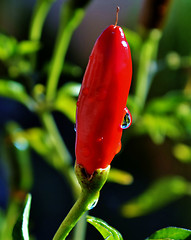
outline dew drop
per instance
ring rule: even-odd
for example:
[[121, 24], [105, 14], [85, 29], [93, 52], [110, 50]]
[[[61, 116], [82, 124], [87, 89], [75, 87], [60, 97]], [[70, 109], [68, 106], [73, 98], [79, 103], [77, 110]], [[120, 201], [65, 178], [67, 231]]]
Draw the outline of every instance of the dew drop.
[[103, 141], [103, 137], [99, 137], [99, 139], [98, 137], [96, 141], [98, 142], [102, 142]]
[[132, 117], [130, 111], [126, 108], [124, 108], [125, 113], [123, 121], [121, 125], [122, 130], [123, 129], [125, 129], [129, 128], [132, 122]]
[[88, 210], [90, 210], [94, 208], [97, 204], [98, 203], [98, 199], [96, 199], [93, 203], [88, 205]]
[[76, 124], [74, 124], [74, 130], [76, 133]]

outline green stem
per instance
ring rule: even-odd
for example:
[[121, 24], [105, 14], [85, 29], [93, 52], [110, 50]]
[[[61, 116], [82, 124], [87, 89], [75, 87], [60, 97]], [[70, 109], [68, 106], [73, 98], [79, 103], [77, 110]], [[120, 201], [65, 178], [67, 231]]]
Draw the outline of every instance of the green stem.
[[82, 189], [81, 194], [76, 202], [66, 217], [61, 224], [53, 239], [54, 240], [64, 240], [76, 224], [78, 221], [86, 211], [93, 208], [97, 202], [99, 198], [100, 191], [107, 180], [110, 169], [110, 166], [104, 169], [98, 169], [90, 176], [86, 174], [86, 170], [81, 165], [77, 164], [76, 163], [75, 169], [76, 175], [80, 184]]
[[44, 23], [50, 8], [52, 5], [54, 1], [55, 0], [50, 1], [46, 0], [37, 0], [37, 2], [35, 6], [32, 18], [29, 34], [29, 39], [37, 41], [39, 41], [41, 37], [43, 25]]
[[135, 89], [135, 95], [139, 104], [141, 110], [143, 109], [151, 84], [155, 70], [153, 72], [152, 64], [156, 59], [158, 47], [158, 44], [161, 37], [161, 33], [159, 30], [155, 29], [153, 30], [152, 30], [148, 38], [143, 44], [140, 55], [139, 67], [138, 68], [137, 79]]
[[57, 162], [53, 165], [60, 171], [61, 171], [66, 178], [72, 190], [73, 195], [76, 199], [79, 194], [80, 190], [80, 188], [75, 175], [72, 164], [71, 165], [72, 160], [71, 156], [67, 149], [63, 140], [58, 130], [54, 120], [51, 114], [47, 112], [46, 112], [39, 114], [40, 120], [41, 118], [42, 123], [50, 136], [53, 145], [56, 151], [56, 156], [57, 154], [56, 160]]
[[46, 112], [45, 112], [40, 115], [41, 119], [44, 124], [45, 127], [49, 133], [55, 148], [57, 151], [57, 152], [64, 163], [67, 164], [71, 163], [72, 159], [70, 154], [66, 147], [64, 142], [58, 130], [52, 115], [50, 113]]
[[63, 20], [60, 25], [59, 32], [55, 46], [55, 47], [51, 64], [51, 67], [47, 83], [47, 98], [48, 102], [53, 100], [55, 96], [59, 78], [62, 71], [62, 69], [66, 54], [72, 35], [74, 31], [78, 26], [83, 18], [84, 14], [84, 9], [80, 8], [76, 9], [71, 9], [70, 3], [66, 3], [64, 6], [62, 16], [63, 16]]
[[65, 239], [76, 224], [80, 218], [90, 207], [93, 202], [98, 199], [99, 195], [99, 191], [90, 193], [87, 191], [83, 191], [83, 189], [80, 196], [66, 217], [61, 224], [54, 237], [53, 240], [63, 240]]

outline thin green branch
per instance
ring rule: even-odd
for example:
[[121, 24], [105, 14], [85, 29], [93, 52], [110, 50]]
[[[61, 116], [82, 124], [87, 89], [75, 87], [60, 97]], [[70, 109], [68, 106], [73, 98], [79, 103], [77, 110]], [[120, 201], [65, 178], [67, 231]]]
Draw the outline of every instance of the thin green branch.
[[56, 94], [56, 91], [60, 75], [61, 75], [63, 65], [68, 47], [73, 33], [76, 28], [78, 27], [82, 20], [84, 15], [84, 10], [83, 8], [71, 9], [70, 3], [71, 2], [67, 3], [63, 6], [62, 16], [62, 20], [59, 28], [59, 32], [55, 46], [53, 57], [51, 62], [51, 66], [47, 83], [47, 101], [53, 101]]
[[45, 127], [48, 132], [49, 133], [55, 148], [59, 154], [60, 158], [62, 159], [65, 164], [67, 164], [71, 163], [72, 159], [71, 156], [64, 143], [62, 137], [61, 137], [54, 120], [52, 115], [50, 113], [46, 112], [45, 112], [40, 115], [40, 116]]
[[67, 180], [69, 185], [70, 185], [73, 195], [75, 199], [78, 197], [80, 191], [80, 187], [78, 183], [73, 169], [72, 162], [72, 158], [61, 136], [59, 132], [55, 122], [52, 115], [48, 112], [44, 112], [39, 115], [40, 118], [51, 139], [53, 147], [54, 147], [56, 155], [57, 155], [55, 159], [57, 161], [56, 165], [60, 172], [61, 171]]
[[143, 44], [140, 55], [139, 65], [138, 68], [137, 79], [135, 89], [135, 95], [137, 99], [140, 106], [140, 111], [143, 108], [148, 94], [155, 71], [152, 64], [155, 62], [158, 50], [158, 47], [159, 41], [161, 37], [161, 33], [159, 30], [155, 29], [153, 30], [152, 30], [150, 34]]
[[31, 23], [29, 34], [29, 38], [30, 40], [39, 41], [41, 37], [43, 26], [44, 23], [48, 13], [52, 5], [55, 0], [37, 0], [33, 13]]
[[82, 191], [80, 196], [66, 217], [61, 224], [54, 237], [53, 240], [64, 240], [68, 235], [73, 228], [84, 213], [89, 209], [89, 205], [95, 201], [99, 196], [99, 192], [91, 193], [90, 195], [90, 193], [86, 191]]
[[64, 240], [76, 224], [78, 221], [86, 211], [91, 209], [96, 205], [99, 198], [100, 191], [107, 180], [110, 169], [110, 166], [104, 169], [98, 169], [90, 176], [85, 173], [87, 171], [81, 165], [77, 164], [76, 164], [75, 168], [77, 177], [82, 189], [81, 193], [78, 199], [66, 217], [61, 224], [53, 239], [54, 240]]

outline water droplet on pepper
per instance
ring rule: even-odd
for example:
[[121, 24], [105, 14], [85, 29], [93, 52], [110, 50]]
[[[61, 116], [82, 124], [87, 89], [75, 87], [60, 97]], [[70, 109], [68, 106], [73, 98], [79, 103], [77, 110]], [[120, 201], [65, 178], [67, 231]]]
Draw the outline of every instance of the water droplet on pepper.
[[101, 137], [97, 139], [97, 142], [102, 142], [103, 141], [103, 137]]
[[90, 210], [94, 208], [97, 204], [98, 203], [98, 199], [97, 199], [92, 203], [94, 204], [90, 204], [88, 207], [88, 210]]
[[130, 111], [126, 108], [124, 108], [125, 113], [123, 121], [121, 125], [122, 130], [123, 129], [125, 129], [129, 128], [132, 122], [132, 117]]

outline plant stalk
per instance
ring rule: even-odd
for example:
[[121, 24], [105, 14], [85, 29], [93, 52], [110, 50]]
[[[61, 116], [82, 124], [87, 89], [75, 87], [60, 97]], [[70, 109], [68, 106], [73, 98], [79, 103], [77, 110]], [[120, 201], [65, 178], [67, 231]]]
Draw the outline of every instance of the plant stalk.
[[55, 97], [58, 83], [62, 70], [67, 50], [73, 33], [76, 28], [78, 27], [82, 20], [84, 15], [84, 9], [82, 8], [75, 9], [71, 9], [69, 3], [65, 3], [63, 7], [62, 17], [63, 19], [60, 24], [59, 31], [55, 46], [51, 63], [51, 66], [47, 83], [47, 93], [46, 97], [48, 102], [53, 101]]
[[61, 224], [54, 237], [53, 240], [64, 240], [68, 235], [73, 228], [84, 213], [88, 210], [90, 205], [99, 197], [99, 191], [97, 192], [93, 192], [90, 194], [89, 192], [85, 191], [82, 190], [81, 195], [73, 206], [68, 214]]
[[49, 1], [51, 0], [37, 0], [32, 17], [29, 34], [29, 38], [30, 40], [39, 41], [41, 37], [43, 26], [44, 23], [48, 13], [52, 5], [55, 0]]
[[53, 145], [56, 151], [57, 157], [57, 163], [53, 163], [59, 171], [61, 171], [66, 178], [72, 190], [73, 195], [75, 199], [79, 196], [80, 191], [80, 187], [77, 181], [76, 176], [73, 169], [72, 162], [72, 158], [61, 136], [58, 130], [55, 122], [52, 115], [48, 112], [44, 112], [44, 113], [39, 114], [40, 120], [41, 118], [42, 123], [50, 136]]
[[160, 30], [155, 29], [150, 32], [150, 33], [148, 37], [143, 44], [140, 55], [139, 68], [138, 66], [137, 80], [135, 88], [135, 95], [139, 104], [140, 108], [140, 112], [144, 107], [144, 105], [151, 85], [153, 78], [153, 77], [156, 72], [155, 63], [157, 55], [159, 41], [161, 37], [161, 33]]

